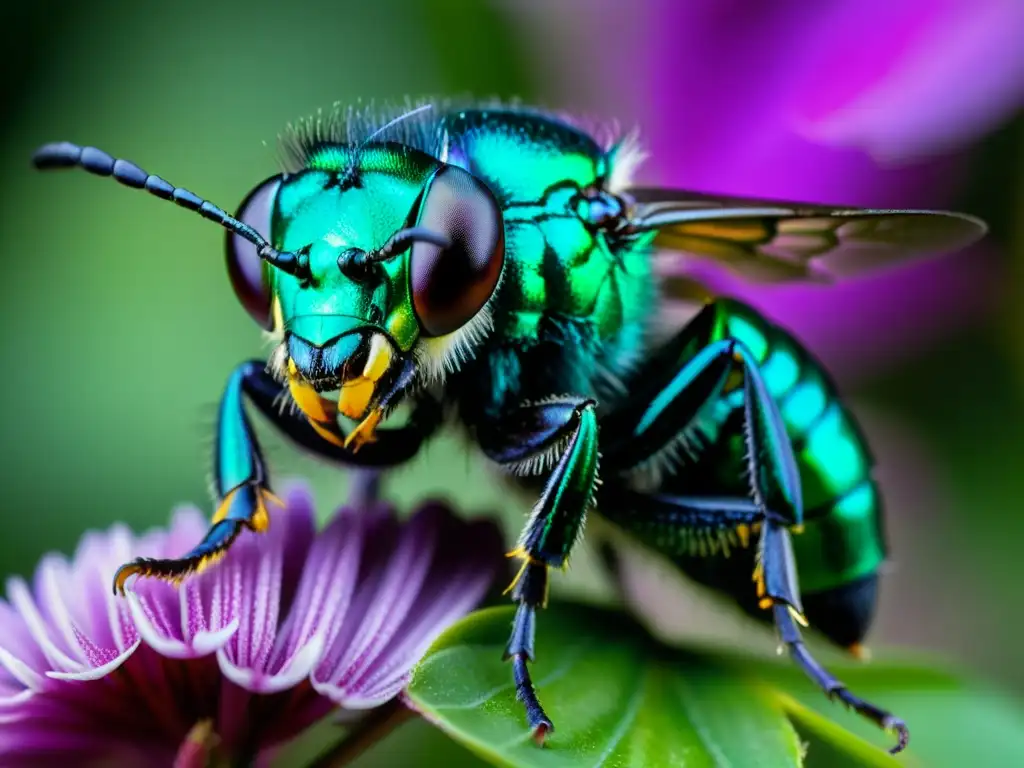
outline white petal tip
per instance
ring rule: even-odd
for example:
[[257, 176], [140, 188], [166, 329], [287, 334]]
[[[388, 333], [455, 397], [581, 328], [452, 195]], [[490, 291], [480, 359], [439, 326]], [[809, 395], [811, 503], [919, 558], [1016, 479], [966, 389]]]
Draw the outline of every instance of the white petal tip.
[[322, 656], [325, 643], [323, 636], [318, 633], [296, 653], [289, 662], [280, 672], [269, 674], [264, 671], [238, 667], [227, 656], [226, 649], [222, 648], [217, 652], [218, 662], [222, 672], [232, 682], [249, 691], [264, 694], [274, 693], [292, 688], [305, 679], [309, 678], [313, 669]]
[[97, 667], [88, 667], [78, 671], [50, 671], [46, 672], [46, 677], [57, 680], [80, 681], [98, 680], [108, 675], [119, 667], [132, 655], [142, 642], [141, 637], [110, 661]]
[[193, 658], [207, 655], [222, 647], [238, 629], [239, 623], [237, 618], [221, 629], [210, 632], [201, 632], [190, 640], [169, 637], [156, 628], [149, 619], [143, 607], [140, 596], [129, 590], [126, 595], [133, 620], [141, 638], [148, 645], [162, 655], [171, 658]]

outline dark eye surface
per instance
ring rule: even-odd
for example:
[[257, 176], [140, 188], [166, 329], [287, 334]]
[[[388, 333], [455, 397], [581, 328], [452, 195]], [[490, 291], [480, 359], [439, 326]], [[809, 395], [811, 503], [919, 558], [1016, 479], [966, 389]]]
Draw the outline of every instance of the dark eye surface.
[[453, 332], [473, 318], [491, 297], [499, 279], [504, 259], [504, 227], [499, 205], [490, 190], [469, 172], [455, 166], [445, 166], [436, 173], [424, 195], [416, 225], [445, 236], [451, 243], [447, 248], [425, 241], [413, 242], [410, 258], [410, 279], [415, 312], [426, 336], [440, 336]]
[[[236, 234], [229, 233], [226, 242], [227, 265], [230, 279], [235, 292], [242, 305], [261, 326], [268, 329], [272, 326], [270, 291], [263, 278], [264, 265], [253, 244]], [[282, 177], [278, 175], [268, 179], [251, 191], [239, 207], [236, 218], [248, 225], [264, 236], [269, 238], [272, 208]]]

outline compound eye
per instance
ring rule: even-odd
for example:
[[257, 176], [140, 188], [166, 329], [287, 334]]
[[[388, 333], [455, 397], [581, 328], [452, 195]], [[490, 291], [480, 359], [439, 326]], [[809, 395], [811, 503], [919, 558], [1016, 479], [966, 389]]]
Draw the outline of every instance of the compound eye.
[[[264, 328], [269, 330], [272, 326], [270, 288], [265, 282], [264, 261], [258, 256], [256, 247], [243, 237], [229, 232], [226, 241], [227, 265], [230, 279], [237, 297], [249, 314]], [[268, 179], [252, 190], [241, 204], [235, 217], [269, 239], [272, 208], [282, 179], [281, 174]]]
[[417, 226], [443, 235], [451, 243], [446, 247], [420, 240], [413, 243], [410, 256], [410, 281], [415, 312], [425, 335], [437, 337], [451, 333], [469, 322], [486, 304], [497, 286], [504, 260], [504, 230], [502, 214], [497, 201], [486, 185], [467, 171], [447, 164], [434, 175], [422, 199]]

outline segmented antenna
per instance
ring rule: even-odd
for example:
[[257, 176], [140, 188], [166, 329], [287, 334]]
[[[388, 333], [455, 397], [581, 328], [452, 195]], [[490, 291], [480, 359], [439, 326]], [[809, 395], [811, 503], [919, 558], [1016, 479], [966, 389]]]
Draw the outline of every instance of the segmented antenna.
[[354, 270], [360, 270], [368, 267], [373, 264], [382, 263], [400, 254], [408, 244], [414, 241], [422, 241], [431, 243], [445, 249], [451, 247], [451, 242], [449, 238], [439, 233], [420, 227], [412, 227], [397, 231], [381, 248], [371, 252], [367, 252], [355, 249], [344, 252], [338, 257], [338, 266], [343, 272], [350, 273]]
[[250, 226], [238, 220], [220, 208], [186, 189], [174, 186], [159, 176], [153, 175], [127, 160], [116, 158], [95, 147], [81, 147], [68, 141], [43, 145], [32, 156], [33, 165], [40, 170], [80, 167], [89, 172], [101, 176], [110, 177], [131, 188], [144, 189], [157, 197], [193, 211], [251, 242], [257, 249], [258, 256], [273, 266], [298, 277], [308, 277], [309, 267], [307, 254], [278, 251], [260, 234]]
[[416, 241], [424, 241], [436, 245], [441, 248], [448, 248], [452, 245], [450, 239], [444, 235], [422, 227], [412, 227], [397, 231], [374, 255], [374, 261], [386, 261], [401, 252], [407, 244]]

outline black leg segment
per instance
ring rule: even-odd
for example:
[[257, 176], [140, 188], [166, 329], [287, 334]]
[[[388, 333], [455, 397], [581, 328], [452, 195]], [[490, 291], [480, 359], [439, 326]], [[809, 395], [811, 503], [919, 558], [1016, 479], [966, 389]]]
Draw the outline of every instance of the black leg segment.
[[498, 422], [478, 428], [477, 438], [481, 447], [490, 458], [508, 467], [526, 474], [535, 474], [550, 470], [550, 474], [516, 548], [510, 555], [521, 558], [523, 564], [508, 591], [518, 605], [504, 658], [512, 660], [517, 696], [526, 709], [527, 721], [539, 745], [554, 728], [539, 701], [530, 678], [527, 663], [533, 660], [536, 611], [547, 604], [549, 567], [564, 567], [580, 534], [596, 485], [598, 465], [597, 424], [594, 400], [565, 396], [542, 403], [523, 405]]

